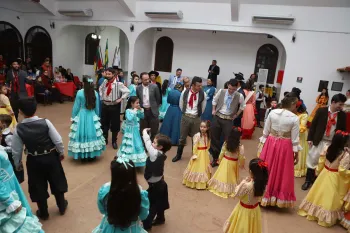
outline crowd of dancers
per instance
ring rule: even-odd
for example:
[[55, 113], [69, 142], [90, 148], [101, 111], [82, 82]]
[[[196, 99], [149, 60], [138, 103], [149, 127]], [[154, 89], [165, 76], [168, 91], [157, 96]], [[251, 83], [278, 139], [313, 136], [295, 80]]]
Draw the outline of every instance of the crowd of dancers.
[[[201, 77], [181, 78], [181, 69], [161, 85], [157, 85], [157, 72], [134, 74], [130, 87], [119, 81], [116, 70], [108, 67], [102, 74], [97, 92], [92, 78], [83, 78], [84, 88], [77, 93], [72, 113], [68, 147], [68, 155], [74, 159], [93, 160], [102, 155], [109, 142], [118, 151], [111, 163], [111, 182], [102, 185], [98, 193], [98, 209], [104, 216], [101, 222], [92, 232], [145, 232], [165, 223], [165, 211], [169, 208], [168, 187], [164, 177], [164, 163], [173, 144], [178, 146], [173, 162], [181, 160], [188, 136], [192, 137], [192, 152], [182, 178], [183, 185], [189, 188], [209, 191], [221, 198], [238, 198], [239, 202], [223, 226], [223, 232], [238, 232], [257, 233], [262, 232], [260, 206], [276, 206], [280, 208], [291, 208], [295, 205], [294, 177], [306, 176], [304, 190], [311, 188], [299, 207], [298, 214], [327, 228], [340, 223], [350, 232], [349, 204], [350, 200], [349, 178], [350, 158], [348, 146], [349, 135], [346, 131], [346, 115], [342, 110], [347, 98], [342, 93], [332, 96], [329, 107], [319, 106], [312, 118], [308, 118], [306, 108], [300, 96], [301, 91], [294, 87], [278, 105], [276, 100], [267, 111], [263, 132], [258, 149], [258, 157], [249, 161], [249, 177], [240, 179], [240, 169], [245, 166], [244, 146], [241, 140], [251, 138], [255, 126], [260, 126], [256, 118], [256, 103], [264, 101], [262, 85], [256, 93], [253, 89], [255, 76], [251, 76], [247, 82], [243, 84], [243, 75], [239, 73], [225, 84], [225, 88], [216, 90], [209, 78], [208, 85], [203, 89]], [[44, 221], [50, 218], [47, 204], [49, 183], [61, 216], [65, 214], [68, 204], [64, 194], [68, 191], [67, 181], [61, 161], [65, 157], [62, 138], [50, 121], [36, 116], [37, 104], [33, 98], [20, 98], [17, 104], [19, 112], [24, 118], [20, 124], [14, 122], [12, 109], [4, 88], [0, 97], [7, 112], [0, 115], [2, 134], [0, 157], [0, 225], [0, 229], [6, 232], [43, 232], [37, 216]], [[34, 216], [19, 184], [24, 181], [22, 154], [24, 146], [27, 159], [26, 168], [28, 175], [29, 192], [31, 200], [37, 203], [38, 210]], [[137, 184], [136, 173], [142, 173], [148, 184], [147, 191]], [[120, 115], [124, 101], [127, 101], [122, 123]], [[119, 131], [122, 135], [121, 145], [116, 144]], [[10, 86], [11, 93], [19, 90]], [[162, 124], [158, 134], [160, 120]], [[109, 130], [112, 134], [109, 141]]]

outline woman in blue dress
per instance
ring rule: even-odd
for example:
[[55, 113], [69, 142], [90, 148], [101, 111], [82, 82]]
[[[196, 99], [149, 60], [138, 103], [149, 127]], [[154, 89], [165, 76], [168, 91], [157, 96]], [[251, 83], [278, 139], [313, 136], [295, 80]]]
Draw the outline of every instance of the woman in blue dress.
[[37, 217], [33, 215], [29, 204], [22, 190], [20, 185], [17, 180], [7, 154], [2, 146], [0, 146], [0, 233], [44, 233], [42, 226], [39, 221]]
[[169, 88], [168, 85], [169, 80], [165, 80], [163, 83], [161, 90], [162, 92], [162, 104], [159, 109], [159, 119], [162, 120], [164, 119], [166, 113], [168, 108], [170, 105], [167, 101], [168, 95], [171, 90], [170, 86]]
[[130, 96], [129, 94], [130, 98], [132, 96], [136, 96], [136, 88], [138, 85], [139, 80], [139, 76], [136, 74], [135, 74], [132, 76], [131, 83], [128, 88], [130, 91]]
[[180, 129], [182, 114], [179, 104], [181, 93], [183, 89], [183, 85], [179, 83], [178, 83], [173, 90], [170, 91], [168, 95], [167, 101], [170, 105], [166, 113], [162, 124], [159, 132], [171, 138], [172, 144], [173, 145], [178, 145], [180, 136]]
[[83, 89], [78, 91], [73, 108], [72, 113], [72, 119], [71, 117], [72, 124], [70, 128], [68, 148], [68, 155], [73, 157], [75, 159], [86, 159], [91, 160], [102, 154], [105, 149], [105, 141], [101, 127], [99, 115], [100, 110], [99, 103], [98, 93], [94, 90], [93, 81], [91, 78], [84, 78], [83, 81], [84, 85]]
[[93, 233], [148, 233], [143, 229], [141, 221], [147, 218], [149, 211], [149, 206], [148, 193], [137, 184], [136, 172], [135, 167], [133, 162], [119, 157], [118, 159], [111, 162], [111, 182], [104, 184], [100, 189], [98, 193], [97, 203], [99, 211], [104, 215], [100, 225], [91, 232]]
[[207, 102], [205, 110], [201, 117], [202, 120], [207, 120], [212, 121], [213, 116], [212, 115], [212, 103], [214, 96], [216, 92], [216, 88], [214, 87], [211, 79], [208, 79], [207, 82], [207, 86], [204, 87], [204, 92], [206, 93], [207, 97]]
[[140, 107], [140, 103], [138, 97], [133, 96], [128, 99], [126, 110], [124, 117], [124, 120], [122, 126], [122, 132], [123, 134], [122, 143], [117, 153], [117, 157], [121, 157], [133, 161], [136, 167], [145, 167], [146, 163], [147, 156], [145, 152], [142, 139], [140, 135], [140, 125], [139, 121], [144, 117], [144, 113], [142, 108]]

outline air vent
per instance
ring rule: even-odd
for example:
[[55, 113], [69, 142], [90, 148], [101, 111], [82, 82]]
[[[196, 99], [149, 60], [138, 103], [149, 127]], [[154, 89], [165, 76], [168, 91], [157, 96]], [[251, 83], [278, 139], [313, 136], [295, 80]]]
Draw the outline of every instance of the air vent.
[[72, 17], [92, 17], [93, 15], [93, 11], [91, 9], [88, 9], [84, 10], [59, 10], [58, 12], [63, 15], [65, 16]]
[[177, 11], [179, 12], [145, 12], [145, 15], [151, 18], [158, 18], [175, 19], [181, 19], [183, 18], [183, 14], [182, 11]]
[[293, 17], [288, 17], [290, 16], [285, 17], [277, 16], [254, 16], [253, 15], [252, 20], [254, 23], [271, 24], [279, 24], [290, 25], [294, 23], [295, 22], [295, 18]]

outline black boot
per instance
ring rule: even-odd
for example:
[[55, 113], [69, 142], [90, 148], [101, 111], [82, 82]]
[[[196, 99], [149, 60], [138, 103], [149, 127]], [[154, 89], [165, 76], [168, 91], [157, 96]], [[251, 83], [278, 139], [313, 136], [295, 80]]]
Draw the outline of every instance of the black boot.
[[38, 210], [36, 212], [37, 217], [41, 219], [42, 220], [48, 220], [49, 216], [48, 210], [47, 199], [43, 200], [37, 202]]
[[183, 145], [179, 145], [178, 147], [176, 156], [172, 159], [172, 162], [176, 162], [180, 160], [181, 160], [183, 151], [184, 150], [184, 146]]
[[119, 133], [115, 132], [112, 132], [112, 145], [115, 150], [118, 149], [117, 140], [117, 134]]
[[307, 170], [305, 182], [302, 186], [302, 190], [304, 190], [304, 191], [309, 189], [312, 185], [314, 181], [315, 177], [315, 170], [313, 169], [308, 168]]
[[57, 206], [59, 209], [60, 214], [63, 215], [65, 214], [68, 204], [68, 202], [65, 198], [63, 193], [61, 193], [53, 195], [55, 196]]

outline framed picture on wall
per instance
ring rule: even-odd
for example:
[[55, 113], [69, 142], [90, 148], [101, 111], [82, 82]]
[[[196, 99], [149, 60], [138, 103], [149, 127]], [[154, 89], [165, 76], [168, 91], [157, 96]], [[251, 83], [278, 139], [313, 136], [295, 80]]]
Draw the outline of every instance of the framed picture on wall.
[[327, 88], [328, 90], [328, 86], [329, 82], [330, 81], [320, 80], [318, 88], [318, 92], [322, 92], [322, 89]]
[[333, 82], [332, 85], [331, 89], [332, 91], [336, 91], [341, 92], [343, 87], [343, 83], [341, 82]]

